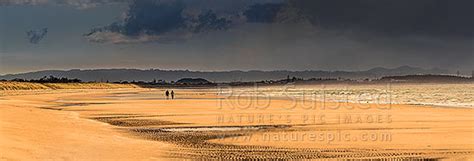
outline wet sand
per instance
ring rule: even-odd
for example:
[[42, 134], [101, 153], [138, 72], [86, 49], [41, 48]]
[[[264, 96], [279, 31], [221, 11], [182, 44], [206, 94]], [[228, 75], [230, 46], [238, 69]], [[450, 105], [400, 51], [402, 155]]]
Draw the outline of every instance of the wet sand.
[[72, 90], [26, 91], [2, 95], [0, 99], [0, 160], [43, 160], [47, 159], [68, 160], [120, 160], [207, 159], [211, 158], [230, 159], [255, 159], [262, 158], [285, 159], [430, 159], [467, 160], [474, 157], [474, 110], [469, 108], [444, 108], [428, 106], [359, 104], [348, 103], [314, 102], [278, 98], [264, 99], [252, 97], [230, 97], [219, 95], [212, 89], [177, 89], [176, 100], [167, 100], [159, 89], [116, 89], [112, 90]]

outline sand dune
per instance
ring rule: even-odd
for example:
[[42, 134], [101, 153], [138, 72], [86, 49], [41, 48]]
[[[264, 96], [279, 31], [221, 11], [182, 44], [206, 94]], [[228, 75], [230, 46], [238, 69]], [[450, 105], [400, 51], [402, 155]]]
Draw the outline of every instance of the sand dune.
[[138, 88], [138, 86], [133, 84], [126, 84], [104, 83], [42, 83], [22, 82], [0, 81], [0, 91], [4, 91], [31, 90], [45, 90], [50, 89], [48, 90], [61, 89], [108, 89], [129, 88]]

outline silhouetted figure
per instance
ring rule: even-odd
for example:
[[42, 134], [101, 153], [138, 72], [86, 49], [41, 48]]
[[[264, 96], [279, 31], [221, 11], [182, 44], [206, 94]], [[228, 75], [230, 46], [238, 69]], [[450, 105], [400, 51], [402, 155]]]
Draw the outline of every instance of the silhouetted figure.
[[171, 94], [171, 98], [174, 99], [174, 91], [172, 89]]
[[166, 90], [165, 95], [166, 95], [166, 99], [169, 99], [169, 94], [170, 94], [168, 90]]

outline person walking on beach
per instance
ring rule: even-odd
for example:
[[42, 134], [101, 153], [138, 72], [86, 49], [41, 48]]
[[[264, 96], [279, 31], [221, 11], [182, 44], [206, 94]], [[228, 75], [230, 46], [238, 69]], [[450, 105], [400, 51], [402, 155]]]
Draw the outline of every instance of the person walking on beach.
[[170, 94], [168, 90], [166, 90], [165, 95], [166, 95], [166, 99], [169, 99], [169, 94]]
[[174, 91], [172, 89], [171, 94], [171, 98], [174, 99]]

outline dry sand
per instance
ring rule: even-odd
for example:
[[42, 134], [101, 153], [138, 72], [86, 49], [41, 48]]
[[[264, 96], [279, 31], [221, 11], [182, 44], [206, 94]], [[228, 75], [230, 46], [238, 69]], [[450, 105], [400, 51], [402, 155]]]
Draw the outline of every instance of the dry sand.
[[263, 98], [218, 96], [213, 89], [175, 89], [177, 100], [167, 100], [160, 89], [115, 89], [113, 90], [71, 90], [27, 91], [5, 94], [0, 97], [0, 160], [131, 160], [206, 159], [212, 158], [229, 159], [269, 158], [280, 159], [430, 159], [467, 160], [474, 157], [474, 110], [469, 108], [446, 108], [426, 106], [402, 105], [387, 105], [316, 102], [303, 102], [299, 100], [272, 98], [268, 102]]

